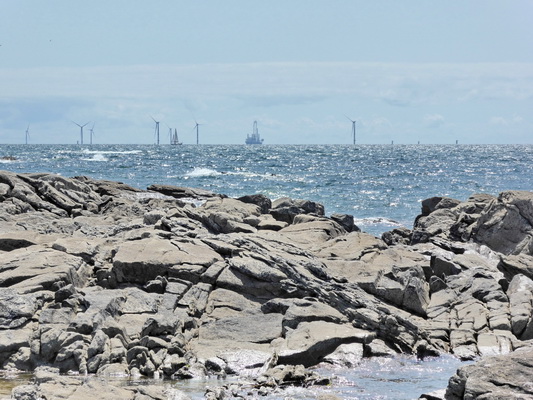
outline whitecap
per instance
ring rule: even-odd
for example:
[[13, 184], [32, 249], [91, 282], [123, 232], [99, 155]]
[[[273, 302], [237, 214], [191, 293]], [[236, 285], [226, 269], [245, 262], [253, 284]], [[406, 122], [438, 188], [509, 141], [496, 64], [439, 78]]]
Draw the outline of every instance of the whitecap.
[[84, 158], [81, 160], [88, 161], [101, 162], [105, 162], [109, 160], [101, 153], [96, 153], [90, 158]]
[[404, 225], [401, 223], [391, 219], [384, 217], [369, 217], [365, 218], [354, 218], [354, 220], [355, 224], [359, 226], [360, 225], [366, 226], [373, 225], [384, 225], [400, 227]]
[[83, 149], [82, 152], [86, 154], [109, 154], [107, 155], [114, 154], [138, 154], [143, 152], [140, 150], [136, 150], [120, 151], [116, 150], [116, 151], [111, 150], [105, 151], [99, 150], [95, 150]]
[[185, 178], [195, 178], [200, 177], [217, 176], [223, 174], [213, 169], [206, 168], [200, 167], [195, 167], [193, 170], [185, 174]]

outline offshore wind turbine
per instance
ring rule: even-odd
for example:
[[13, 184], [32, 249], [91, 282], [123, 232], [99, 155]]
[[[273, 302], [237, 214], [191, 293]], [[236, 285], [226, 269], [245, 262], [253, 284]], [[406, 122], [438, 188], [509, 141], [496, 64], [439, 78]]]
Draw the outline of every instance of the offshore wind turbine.
[[170, 144], [172, 144], [172, 128], [167, 124], [166, 124], [169, 130], [169, 133], [168, 133]]
[[29, 123], [25, 133], [25, 144], [28, 144], [28, 140], [30, 135], [29, 134], [29, 125], [30, 127]]
[[93, 144], [93, 140], [94, 130], [95, 123], [94, 122], [90, 130], [90, 142], [91, 146]]
[[196, 129], [196, 143], [198, 146], [199, 142], [199, 128], [200, 124], [195, 120], [196, 125], [195, 126], [193, 129]]
[[151, 117], [155, 123], [155, 135], [157, 139], [157, 145], [161, 144], [160, 143], [159, 126], [160, 122], [155, 120], [153, 117]]
[[74, 124], [80, 127], [80, 133], [81, 143], [79, 143], [83, 145], [83, 127], [87, 125], [88, 123], [89, 125], [89, 122], [85, 123], [86, 124], [81, 125], [73, 121], [72, 121]]
[[352, 119], [346, 116], [352, 123], [352, 129], [353, 143], [355, 146], [356, 142], [356, 120], [352, 120]]

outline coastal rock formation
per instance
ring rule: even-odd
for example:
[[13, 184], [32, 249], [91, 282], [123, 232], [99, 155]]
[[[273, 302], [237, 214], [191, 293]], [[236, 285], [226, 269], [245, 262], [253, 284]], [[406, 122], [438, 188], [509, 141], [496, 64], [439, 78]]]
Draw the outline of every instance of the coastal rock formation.
[[[326, 216], [322, 204], [284, 198], [273, 202], [258, 194], [235, 199], [201, 190], [155, 185], [145, 191], [119, 183], [81, 177], [67, 178], [49, 174], [18, 174], [0, 171], [0, 364], [2, 368], [31, 371], [40, 366], [56, 368], [63, 373], [184, 378], [234, 375], [270, 382], [284, 370], [289, 378], [301, 369], [323, 363], [354, 367], [360, 358], [405, 353], [423, 358], [448, 352], [464, 360], [509, 353], [528, 346], [533, 336], [532, 306], [533, 270], [532, 242], [533, 194], [522, 192], [506, 192], [497, 197], [476, 194], [464, 202], [446, 198], [427, 199], [412, 231], [401, 229], [386, 234], [380, 239], [359, 231], [349, 215]], [[505, 239], [498, 239], [498, 232], [504, 232]]]
[[533, 365], [533, 349], [530, 347], [507, 355], [488, 357], [473, 365], [461, 367], [451, 379], [445, 394], [446, 400], [473, 399], [528, 399], [533, 397], [533, 385], [531, 380]]

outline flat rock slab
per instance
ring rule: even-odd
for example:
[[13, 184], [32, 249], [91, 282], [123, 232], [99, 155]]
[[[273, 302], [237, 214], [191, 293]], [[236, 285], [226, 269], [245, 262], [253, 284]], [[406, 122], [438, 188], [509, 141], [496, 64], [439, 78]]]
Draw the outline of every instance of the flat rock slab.
[[245, 347], [245, 343], [269, 343], [273, 340], [282, 337], [282, 324], [283, 316], [280, 314], [252, 314], [225, 318], [215, 321], [209, 322], [201, 326], [199, 332], [199, 343], [204, 345], [212, 341], [229, 341], [234, 345]]
[[70, 284], [80, 287], [85, 285], [92, 268], [85, 264], [81, 258], [48, 248], [36, 248], [36, 246], [32, 246], [28, 248], [23, 248], [6, 253], [0, 254], [0, 286], [16, 289], [21, 293], [35, 292], [41, 290], [49, 290], [56, 291], [61, 287]]
[[171, 241], [154, 238], [148, 238], [148, 239], [129, 241], [120, 245], [114, 258], [113, 269], [119, 282], [144, 283], [154, 279], [158, 276], [168, 276], [172, 275], [171, 271], [174, 266], [193, 266], [198, 265], [206, 268], [218, 261], [222, 260], [219, 254], [214, 251], [208, 246], [200, 242], [183, 242]]
[[298, 325], [297, 329], [287, 333], [285, 341], [279, 351], [279, 364], [301, 364], [305, 366], [309, 366], [317, 364], [325, 356], [333, 352], [340, 344], [355, 343], [370, 343], [374, 338], [376, 334], [370, 332], [355, 328], [348, 324], [341, 325], [323, 321], [315, 321], [311, 322], [304, 322]]

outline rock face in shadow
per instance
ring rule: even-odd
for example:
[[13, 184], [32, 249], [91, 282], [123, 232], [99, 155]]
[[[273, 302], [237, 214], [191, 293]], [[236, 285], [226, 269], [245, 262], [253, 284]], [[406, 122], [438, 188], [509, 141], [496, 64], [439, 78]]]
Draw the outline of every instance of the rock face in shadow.
[[509, 353], [526, 346], [533, 336], [532, 305], [533, 272], [531, 230], [533, 195], [523, 192], [506, 192], [497, 197], [476, 194], [464, 202], [445, 198], [433, 198], [423, 202], [423, 210], [412, 231], [404, 229], [384, 235], [385, 241], [359, 231], [345, 214], [326, 217], [322, 204], [284, 198], [273, 202], [258, 194], [235, 199], [201, 190], [154, 185], [147, 192], [123, 184], [84, 177], [67, 178], [48, 174], [17, 174], [0, 171], [0, 367], [8, 369], [30, 370], [45, 365], [63, 372], [89, 373], [101, 376], [119, 375], [172, 377], [178, 379], [231, 374], [269, 380], [278, 369], [290, 371], [323, 363], [353, 367], [361, 357], [408, 353], [423, 357], [449, 352], [464, 360]]

